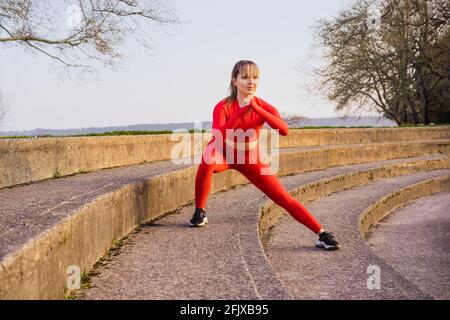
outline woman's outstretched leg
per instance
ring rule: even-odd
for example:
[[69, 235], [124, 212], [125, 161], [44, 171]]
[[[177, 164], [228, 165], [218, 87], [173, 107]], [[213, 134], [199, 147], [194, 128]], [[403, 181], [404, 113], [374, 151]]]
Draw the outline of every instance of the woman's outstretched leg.
[[238, 165], [235, 169], [242, 173], [245, 177], [272, 200], [291, 214], [291, 216], [304, 225], [312, 231], [317, 234], [322, 230], [322, 226], [320, 224], [310, 212], [296, 199], [289, 194], [278, 179], [274, 174], [268, 175], [261, 175], [261, 168], [263, 167], [268, 168], [264, 170], [269, 170], [269, 166], [259, 163], [255, 164], [250, 164]]
[[335, 239], [333, 234], [324, 230], [322, 227], [312, 214], [296, 199], [289, 194], [279, 180], [274, 174], [261, 174], [261, 169], [265, 168], [265, 173], [270, 172], [270, 167], [267, 165], [259, 162], [256, 164], [248, 164], [233, 166], [233, 168], [239, 171], [251, 182], [277, 204], [287, 211], [298, 221], [315, 233], [319, 235], [319, 239], [315, 243], [316, 247], [323, 248], [327, 250], [335, 250], [340, 248], [339, 242]]

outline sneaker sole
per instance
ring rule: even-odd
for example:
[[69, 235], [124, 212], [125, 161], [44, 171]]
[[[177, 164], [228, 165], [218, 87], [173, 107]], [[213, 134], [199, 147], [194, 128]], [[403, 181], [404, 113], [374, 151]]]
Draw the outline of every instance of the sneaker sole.
[[340, 245], [336, 246], [330, 246], [325, 244], [325, 242], [319, 241], [318, 240], [315, 244], [316, 247], [325, 249], [326, 250], [338, 250], [340, 247]]
[[209, 219], [205, 218], [202, 223], [198, 224], [194, 224], [190, 222], [190, 226], [193, 227], [201, 227], [206, 226], [207, 222], [208, 224], [208, 220]]

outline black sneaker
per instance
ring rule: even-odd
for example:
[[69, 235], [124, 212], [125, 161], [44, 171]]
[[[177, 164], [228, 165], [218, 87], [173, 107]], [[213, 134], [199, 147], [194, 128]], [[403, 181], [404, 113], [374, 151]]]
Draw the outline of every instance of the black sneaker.
[[192, 218], [189, 222], [190, 222], [190, 226], [195, 227], [200, 227], [204, 226], [208, 223], [208, 219], [207, 218], [206, 213], [203, 209], [199, 208], [196, 208], [195, 212]]
[[340, 248], [340, 245], [336, 240], [331, 232], [328, 232], [324, 231], [319, 235], [319, 239], [315, 242], [316, 247], [320, 248], [324, 248], [326, 250], [336, 250]]

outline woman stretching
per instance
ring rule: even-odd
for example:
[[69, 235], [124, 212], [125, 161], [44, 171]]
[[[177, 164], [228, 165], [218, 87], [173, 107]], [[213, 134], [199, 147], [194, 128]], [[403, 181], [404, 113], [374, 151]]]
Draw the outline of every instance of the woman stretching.
[[272, 200], [287, 211], [297, 220], [319, 236], [315, 246], [329, 250], [339, 249], [340, 245], [335, 239], [332, 233], [325, 231], [319, 223], [298, 200], [291, 196], [277, 178], [270, 170], [269, 165], [261, 161], [258, 143], [259, 131], [267, 121], [270, 127], [276, 130], [283, 136], [288, 135], [288, 126], [281, 118], [276, 108], [254, 95], [259, 81], [259, 69], [253, 61], [243, 60], [236, 63], [232, 71], [230, 86], [231, 95], [221, 101], [214, 107], [212, 124], [213, 136], [202, 154], [202, 159], [197, 172], [195, 182], [195, 212], [189, 224], [196, 227], [205, 226], [208, 221], [205, 210], [207, 200], [211, 187], [213, 173], [217, 173], [229, 169], [234, 169], [238, 171]]

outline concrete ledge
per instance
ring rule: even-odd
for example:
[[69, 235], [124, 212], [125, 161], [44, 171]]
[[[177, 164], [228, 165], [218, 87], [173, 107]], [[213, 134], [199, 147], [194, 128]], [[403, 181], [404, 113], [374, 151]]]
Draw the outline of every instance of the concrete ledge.
[[[62, 299], [65, 289], [67, 276], [66, 271], [68, 266], [77, 265], [87, 273], [95, 263], [109, 248], [113, 240], [125, 236], [139, 224], [162, 216], [192, 201], [196, 166], [155, 177], [142, 183], [122, 186], [118, 190], [104, 194], [60, 222], [54, 227], [27, 242], [20, 250], [8, 255], [1, 261], [0, 276], [0, 299]], [[342, 165], [346, 163], [357, 163], [368, 162], [372, 159], [393, 159], [400, 155], [404, 157], [427, 153], [443, 153], [449, 149], [450, 141], [436, 142], [426, 143], [383, 144], [358, 147], [366, 151], [362, 152], [355, 146], [342, 146], [326, 148], [315, 154], [314, 159], [328, 159], [328, 161], [313, 162], [313, 158], [303, 161], [288, 161], [288, 159], [302, 160], [296, 153], [282, 154], [280, 161], [283, 165], [283, 174], [289, 174], [322, 168], [327, 165]], [[212, 193], [240, 184], [247, 183], [246, 179], [232, 169], [214, 176]], [[434, 161], [405, 165], [404, 169], [397, 167], [385, 170], [392, 173], [415, 170], [448, 167], [448, 157], [443, 157]], [[342, 180], [336, 179], [335, 188], [342, 186]], [[347, 155], [340, 160], [333, 160], [338, 154]], [[302, 155], [307, 158], [310, 153], [301, 150]], [[372, 171], [366, 179], [375, 177]], [[324, 182], [321, 186], [329, 184]]]
[[[172, 159], [172, 150], [182, 141], [191, 141], [190, 155], [194, 155], [194, 134], [179, 134], [175, 136], [168, 134], [157, 135], [127, 136], [82, 137], [39, 138], [21, 139], [0, 139], [0, 188], [46, 179], [101, 169], [134, 164]], [[321, 145], [334, 145], [368, 143], [397, 142], [404, 142], [424, 140], [428, 141], [435, 140], [450, 139], [450, 126], [439, 128], [368, 128], [360, 129], [356, 128], [342, 129], [292, 129], [287, 137], [280, 137], [280, 148]], [[203, 141], [203, 147], [210, 139], [212, 134], [208, 133], [199, 137], [199, 141]], [[270, 146], [270, 133], [268, 139]]]
[[101, 169], [147, 162], [170, 159], [171, 150], [177, 143], [170, 141], [170, 135], [159, 134], [161, 135], [135, 136], [76, 137], [46, 138], [14, 139], [0, 140], [0, 188], [45, 179]]
[[422, 197], [434, 194], [438, 192], [450, 190], [450, 175], [448, 175], [423, 181], [395, 191], [385, 196], [365, 210], [361, 215], [358, 224], [362, 237], [366, 237], [372, 227], [374, 226], [381, 220], [409, 201]]
[[411, 142], [383, 143], [355, 145], [344, 145], [329, 147], [325, 149], [319, 149], [299, 151], [294, 149], [293, 153], [288, 151], [284, 154], [280, 154], [280, 166], [279, 175], [295, 174], [312, 170], [317, 170], [335, 166], [339, 166], [351, 164], [370, 162], [378, 160], [384, 160], [419, 156], [437, 153], [450, 155], [450, 145], [448, 140], [435, 140], [437, 141], [419, 142]]
[[280, 137], [280, 148], [303, 146], [334, 145], [349, 144], [371, 143], [396, 142], [403, 142], [423, 140], [437, 140], [450, 138], [450, 127], [432, 128], [404, 128], [395, 127], [391, 128], [338, 128], [334, 129], [330, 128], [324, 129], [290, 129], [288, 137]]

